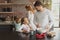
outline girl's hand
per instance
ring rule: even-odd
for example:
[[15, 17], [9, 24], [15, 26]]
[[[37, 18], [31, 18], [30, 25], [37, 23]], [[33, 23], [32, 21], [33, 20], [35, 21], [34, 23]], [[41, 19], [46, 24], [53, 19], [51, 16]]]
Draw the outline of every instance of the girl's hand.
[[48, 25], [46, 25], [46, 29], [50, 29], [50, 26]]
[[30, 29], [30, 31], [33, 31], [33, 28], [32, 30], [31, 25], [29, 25]]
[[48, 24], [46, 27], [46, 31], [49, 32], [50, 28]]
[[27, 33], [27, 31], [26, 30], [22, 30], [22, 32]]

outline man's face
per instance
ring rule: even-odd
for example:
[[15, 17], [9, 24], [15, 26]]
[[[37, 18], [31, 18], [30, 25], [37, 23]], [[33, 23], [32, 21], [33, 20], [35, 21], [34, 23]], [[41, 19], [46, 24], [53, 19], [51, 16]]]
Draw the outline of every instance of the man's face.
[[36, 10], [40, 11], [42, 8], [42, 6], [36, 6], [36, 8], [35, 6]]

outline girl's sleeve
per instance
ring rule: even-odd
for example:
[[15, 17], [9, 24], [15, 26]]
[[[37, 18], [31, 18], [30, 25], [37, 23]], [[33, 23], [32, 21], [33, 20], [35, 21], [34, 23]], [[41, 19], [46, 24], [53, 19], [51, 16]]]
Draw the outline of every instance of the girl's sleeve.
[[34, 20], [33, 21], [36, 26], [37, 22], [37, 17], [35, 17], [39, 15], [36, 15], [36, 12], [34, 15]]
[[23, 27], [22, 25], [19, 29], [19, 32], [24, 32], [22, 31]]
[[28, 11], [28, 18], [30, 21], [30, 11]]

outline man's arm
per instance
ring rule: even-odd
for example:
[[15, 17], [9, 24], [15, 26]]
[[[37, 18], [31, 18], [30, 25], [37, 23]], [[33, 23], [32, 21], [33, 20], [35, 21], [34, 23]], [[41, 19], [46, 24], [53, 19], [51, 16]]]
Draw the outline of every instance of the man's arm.
[[50, 12], [48, 13], [49, 23], [49, 24], [50, 29], [52, 27], [54, 23], [53, 22], [54, 18], [53, 17], [52, 12]]

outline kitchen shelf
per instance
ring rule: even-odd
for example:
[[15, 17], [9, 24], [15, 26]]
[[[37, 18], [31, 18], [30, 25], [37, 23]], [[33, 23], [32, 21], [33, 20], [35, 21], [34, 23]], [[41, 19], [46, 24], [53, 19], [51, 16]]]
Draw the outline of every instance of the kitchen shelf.
[[13, 12], [0, 12], [0, 13], [4, 14], [5, 13], [15, 13]]
[[22, 3], [24, 4], [20, 3], [0, 3], [0, 6], [7, 6], [12, 5], [10, 6], [19, 5], [28, 5], [26, 4]]

